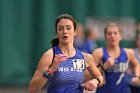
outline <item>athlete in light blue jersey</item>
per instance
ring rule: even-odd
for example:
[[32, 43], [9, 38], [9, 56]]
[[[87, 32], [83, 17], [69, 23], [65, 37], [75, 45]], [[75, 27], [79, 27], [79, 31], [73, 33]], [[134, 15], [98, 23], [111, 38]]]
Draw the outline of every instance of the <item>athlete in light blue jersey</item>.
[[[56, 29], [57, 39], [54, 39], [52, 42], [52, 47], [54, 48], [49, 49], [42, 57], [40, 61], [37, 69], [29, 85], [29, 89], [30, 93], [35, 93], [43, 87], [46, 82], [48, 86], [47, 93], [83, 93], [83, 89], [91, 91], [95, 89], [99, 86], [103, 85], [103, 77], [98, 69], [95, 64], [93, 58], [90, 54], [83, 53], [81, 52], [76, 48], [75, 48], [73, 43], [74, 41], [74, 37], [76, 34], [76, 23], [72, 16], [71, 16], [67, 14], [63, 14], [56, 19], [55, 27]], [[86, 68], [92, 74], [93, 78], [90, 80], [84, 83], [84, 72]]]
[[106, 27], [104, 31], [106, 42], [107, 40], [107, 47], [105, 48], [99, 48], [95, 50], [92, 54], [94, 59], [95, 59], [96, 63], [97, 66], [101, 66], [99, 68], [104, 74], [105, 83], [103, 87], [99, 88], [98, 88], [96, 93], [130, 93], [130, 90], [126, 81], [127, 77], [126, 76], [126, 71], [128, 67], [128, 62], [130, 62], [132, 64], [135, 75], [132, 80], [132, 81], [134, 84], [138, 84], [139, 80], [139, 78], [138, 78], [140, 75], [138, 62], [136, 58], [134, 56], [134, 51], [130, 49], [122, 48], [119, 47], [119, 43], [123, 36], [122, 37], [122, 33], [117, 24], [113, 23], [109, 23]]

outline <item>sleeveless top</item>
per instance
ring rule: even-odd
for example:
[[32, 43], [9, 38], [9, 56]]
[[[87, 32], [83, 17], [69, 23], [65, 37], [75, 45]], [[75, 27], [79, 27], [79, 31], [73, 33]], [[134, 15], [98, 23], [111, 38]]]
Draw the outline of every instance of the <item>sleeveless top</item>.
[[[80, 86], [83, 84], [84, 80], [84, 72], [86, 67], [84, 57], [82, 53], [77, 48], [76, 50], [76, 54], [72, 57], [68, 58], [65, 62], [60, 63], [58, 70], [55, 72], [54, 73], [51, 79], [48, 80], [48, 88], [47, 93], [83, 93], [83, 88]], [[57, 46], [55, 46], [54, 49], [54, 53], [57, 54], [63, 54], [59, 47]]]
[[[130, 90], [127, 84], [126, 75], [126, 71], [128, 68], [128, 64], [129, 64], [127, 55], [124, 49], [122, 48], [120, 48], [120, 52], [121, 52], [119, 57], [115, 59], [115, 62], [113, 66], [112, 67], [105, 71], [104, 76], [105, 80], [105, 84], [104, 86], [97, 89], [97, 93], [130, 93]], [[107, 61], [110, 56], [109, 55], [106, 48], [103, 48], [103, 52], [102, 63], [103, 64]]]

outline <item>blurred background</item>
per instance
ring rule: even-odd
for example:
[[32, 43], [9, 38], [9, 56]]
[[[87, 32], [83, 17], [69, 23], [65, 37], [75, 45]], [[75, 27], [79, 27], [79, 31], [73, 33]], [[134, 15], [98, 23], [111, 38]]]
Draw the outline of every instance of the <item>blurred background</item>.
[[[86, 52], [90, 53], [96, 48], [105, 46], [103, 31], [104, 27], [108, 22], [113, 21], [117, 22], [120, 26], [123, 32], [123, 39], [120, 44], [120, 46], [130, 48], [135, 48], [135, 37], [137, 33], [140, 29], [140, 0], [0, 0], [0, 93], [14, 93], [27, 93], [28, 84], [31, 79], [36, 68], [39, 60], [43, 53], [51, 47], [50, 42], [55, 36], [55, 30], [54, 26], [55, 20], [60, 14], [69, 14], [73, 16], [77, 21], [79, 23], [78, 28], [78, 35], [74, 38], [77, 38], [75, 42], [78, 48]], [[42, 93], [46, 93], [43, 90]], [[87, 45], [89, 46], [82, 46]]]

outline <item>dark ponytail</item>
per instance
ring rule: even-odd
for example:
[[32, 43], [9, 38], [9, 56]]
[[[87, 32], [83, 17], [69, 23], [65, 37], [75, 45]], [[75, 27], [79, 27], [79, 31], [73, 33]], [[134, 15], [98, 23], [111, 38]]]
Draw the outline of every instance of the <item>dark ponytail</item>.
[[52, 46], [53, 47], [58, 45], [59, 43], [59, 39], [58, 38], [54, 38], [51, 42]]

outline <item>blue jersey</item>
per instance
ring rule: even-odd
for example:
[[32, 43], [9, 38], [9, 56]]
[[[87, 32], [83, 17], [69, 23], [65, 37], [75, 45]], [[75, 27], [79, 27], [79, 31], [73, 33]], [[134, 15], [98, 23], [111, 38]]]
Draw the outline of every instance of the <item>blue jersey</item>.
[[84, 50], [86, 52], [90, 54], [92, 54], [93, 50], [95, 50], [97, 47], [96, 42], [93, 40], [87, 39], [85, 43]]
[[[115, 63], [112, 67], [105, 71], [104, 75], [105, 81], [105, 85], [102, 87], [97, 89], [97, 93], [130, 93], [130, 90], [127, 83], [126, 71], [128, 67], [128, 58], [126, 53], [124, 49], [122, 47], [121, 49], [121, 53], [119, 57], [115, 59]], [[102, 63], [103, 64], [108, 60], [109, 56], [109, 55], [106, 48], [103, 48], [103, 52]]]
[[[84, 57], [82, 53], [77, 49], [76, 50], [76, 55], [70, 58], [69, 58], [64, 62], [60, 63], [58, 70], [55, 72], [54, 73], [51, 79], [48, 80], [48, 89], [47, 93], [83, 93], [83, 88], [80, 86], [83, 84], [84, 78], [84, 72], [86, 67]], [[57, 45], [56, 47], [55, 45], [54, 49], [54, 53], [57, 54], [62, 54], [62, 52]]]

